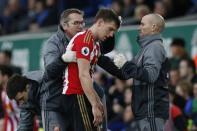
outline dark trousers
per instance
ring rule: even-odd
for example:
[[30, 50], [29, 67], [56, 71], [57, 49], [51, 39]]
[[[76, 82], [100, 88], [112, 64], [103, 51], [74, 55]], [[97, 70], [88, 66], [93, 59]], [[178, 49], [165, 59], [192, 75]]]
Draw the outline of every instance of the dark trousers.
[[93, 119], [92, 108], [88, 100], [85, 95], [63, 95], [63, 101], [65, 104], [63, 103], [63, 109], [66, 113], [66, 115], [70, 118], [70, 123], [73, 131], [97, 131], [97, 129], [93, 124]]
[[164, 131], [164, 127], [166, 120], [165, 120], [161, 118], [156, 118], [152, 117], [154, 118], [145, 118], [141, 120], [137, 120], [137, 124], [139, 129], [139, 131]]
[[54, 111], [42, 110], [42, 120], [44, 131], [54, 131], [54, 128], [57, 127], [61, 130], [59, 131], [71, 131], [71, 129], [69, 121], [70, 121], [68, 117], [67, 119], [64, 114], [60, 112]]

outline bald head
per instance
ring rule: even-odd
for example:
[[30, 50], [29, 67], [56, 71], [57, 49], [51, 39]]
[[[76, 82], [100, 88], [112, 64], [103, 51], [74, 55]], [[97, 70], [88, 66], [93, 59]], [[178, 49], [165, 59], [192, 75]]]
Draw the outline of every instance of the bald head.
[[143, 36], [149, 35], [158, 34], [162, 32], [165, 26], [165, 22], [162, 16], [161, 16], [157, 14], [150, 14], [146, 15], [142, 18], [141, 23], [139, 28], [140, 32], [140, 35]]
[[149, 21], [150, 19], [151, 24], [155, 25], [157, 29], [158, 28], [156, 31], [159, 33], [162, 32], [165, 26], [165, 22], [163, 17], [161, 15], [157, 14], [149, 14], [145, 16], [148, 17]]

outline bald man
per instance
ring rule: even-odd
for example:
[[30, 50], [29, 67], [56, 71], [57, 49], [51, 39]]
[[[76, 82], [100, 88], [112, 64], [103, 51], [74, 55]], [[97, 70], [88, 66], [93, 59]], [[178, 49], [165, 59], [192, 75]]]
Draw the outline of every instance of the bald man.
[[165, 24], [163, 17], [157, 14], [148, 14], [143, 17], [140, 24], [139, 29], [139, 35], [137, 41], [140, 47], [140, 49], [136, 56], [130, 61], [126, 61], [125, 57], [121, 55], [115, 56], [114, 61], [115, 65], [119, 67], [122, 73], [121, 79], [127, 79], [132, 78], [134, 79], [134, 83], [132, 87], [132, 108], [137, 122], [139, 126], [139, 131], [163, 131], [164, 124], [168, 118], [169, 114], [169, 103], [167, 83], [168, 83], [168, 73], [169, 69], [168, 62], [164, 48], [162, 39], [160, 33], [164, 30]]

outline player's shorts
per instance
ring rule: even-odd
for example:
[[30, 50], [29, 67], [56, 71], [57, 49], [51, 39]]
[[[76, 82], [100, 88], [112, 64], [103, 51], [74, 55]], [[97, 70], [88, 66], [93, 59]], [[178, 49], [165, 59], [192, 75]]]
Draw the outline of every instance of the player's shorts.
[[92, 107], [87, 98], [84, 93], [84, 95], [63, 95], [63, 101], [65, 102], [64, 107], [64, 111], [66, 111], [68, 117], [72, 118], [70, 124], [71, 122], [72, 128], [73, 126], [73, 131], [96, 131], [97, 129], [93, 124], [93, 120]]

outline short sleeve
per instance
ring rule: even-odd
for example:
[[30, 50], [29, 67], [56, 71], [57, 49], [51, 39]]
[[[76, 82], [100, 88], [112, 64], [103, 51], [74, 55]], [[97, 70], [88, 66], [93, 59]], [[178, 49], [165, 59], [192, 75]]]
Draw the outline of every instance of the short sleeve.
[[79, 58], [83, 58], [89, 61], [90, 61], [90, 55], [93, 49], [93, 43], [91, 40], [89, 43], [85, 42], [82, 40], [78, 40], [80, 39], [76, 40], [75, 46], [76, 52], [76, 57]]

